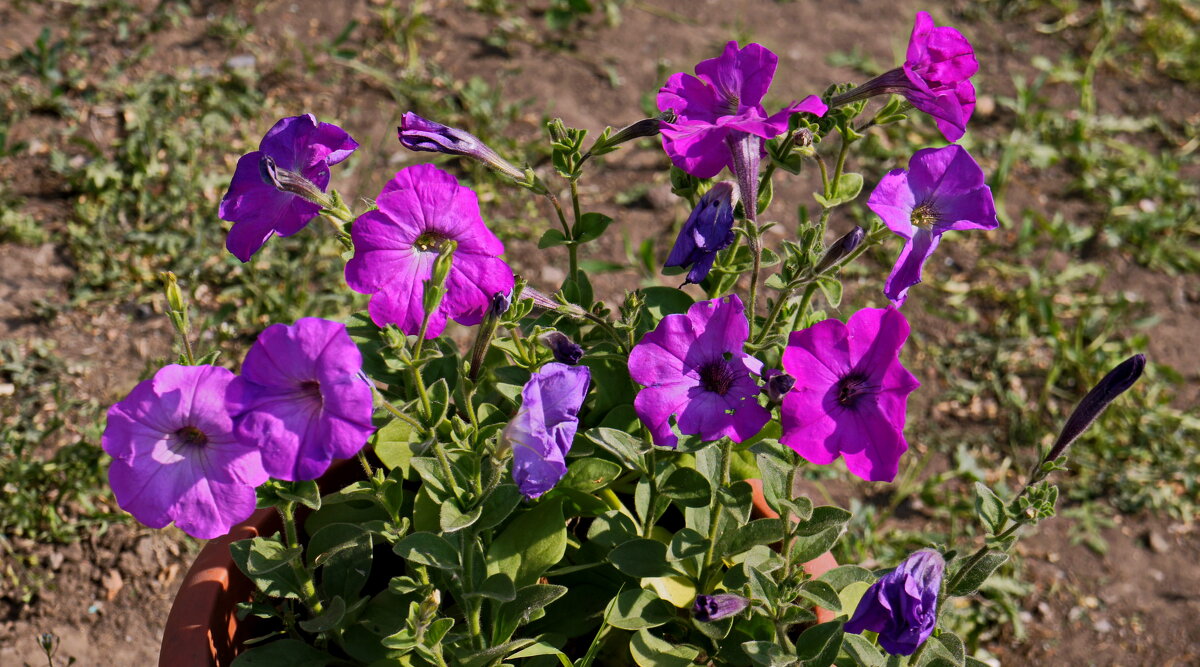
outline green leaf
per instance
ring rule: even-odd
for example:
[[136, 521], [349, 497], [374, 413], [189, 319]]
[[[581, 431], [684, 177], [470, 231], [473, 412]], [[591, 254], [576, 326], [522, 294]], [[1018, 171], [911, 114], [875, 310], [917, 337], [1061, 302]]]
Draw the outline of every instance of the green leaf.
[[477, 522], [484, 508], [482, 503], [477, 505], [468, 512], [464, 512], [459, 509], [455, 501], [451, 499], [442, 503], [439, 516], [439, 521], [442, 532], [447, 533], [452, 533], [470, 526]]
[[681, 467], [674, 470], [661, 484], [659, 490], [662, 495], [674, 501], [682, 507], [704, 507], [710, 505], [712, 501], [712, 485], [699, 471], [689, 467]]
[[277, 536], [267, 538], [259, 537], [233, 542], [230, 546], [231, 554], [235, 563], [260, 591], [272, 597], [301, 599], [301, 585], [292, 568], [288, 566], [292, 561], [301, 557], [300, 548], [288, 549], [278, 540]]
[[855, 173], [842, 173], [837, 185], [837, 191], [827, 198], [819, 193], [814, 193], [814, 198], [825, 208], [832, 208], [851, 201], [855, 199], [861, 191], [864, 183], [862, 175]]
[[671, 560], [680, 560], [706, 553], [708, 541], [706, 537], [695, 530], [685, 527], [677, 532], [672, 538], [669, 549]]
[[851, 516], [846, 510], [832, 506], [822, 506], [814, 508], [811, 519], [797, 524], [795, 539], [792, 546], [792, 558], [798, 562], [805, 562], [813, 559], [827, 551], [834, 545], [844, 531]]
[[843, 623], [839, 621], [832, 621], [813, 626], [805, 630], [796, 641], [796, 655], [802, 660], [804, 665], [816, 667], [827, 667], [832, 664], [842, 644], [843, 630]]
[[413, 451], [413, 444], [419, 441], [420, 434], [410, 425], [402, 419], [396, 418], [376, 431], [368, 442], [384, 466], [390, 469], [400, 468], [406, 477], [410, 468], [410, 461], [415, 455]]
[[836, 591], [840, 591], [850, 584], [857, 582], [873, 583], [877, 579], [870, 570], [857, 565], [844, 565], [832, 569], [821, 575], [818, 579], [828, 584]]
[[975, 489], [976, 493], [975, 506], [977, 514], [991, 534], [995, 535], [1003, 529], [1007, 519], [1003, 503], [990, 488], [980, 482], [975, 482]]
[[332, 655], [317, 649], [303, 641], [292, 639], [281, 639], [262, 645], [253, 647], [238, 655], [231, 663], [232, 667], [276, 667], [281, 664], [291, 667], [325, 667], [335, 661]]
[[887, 659], [879, 649], [870, 641], [860, 635], [846, 633], [843, 637], [842, 648], [856, 664], [865, 667], [885, 667]]
[[297, 623], [303, 630], [313, 633], [322, 633], [339, 627], [346, 613], [346, 603], [340, 596], [335, 596], [326, 603], [323, 613], [311, 619]]
[[843, 611], [838, 594], [829, 583], [819, 580], [811, 580], [804, 583], [799, 590], [799, 595], [811, 601], [817, 605], [835, 613]]
[[567, 532], [560, 500], [545, 500], [512, 521], [494, 541], [487, 553], [488, 575], [503, 572], [509, 574], [518, 588], [534, 583], [548, 569], [559, 561], [564, 555], [567, 542]]
[[843, 292], [843, 287], [841, 281], [832, 277], [823, 275], [817, 277], [817, 283], [831, 308], [837, 308], [841, 303]]
[[418, 564], [444, 569], [457, 569], [459, 565], [459, 555], [455, 547], [442, 537], [429, 532], [417, 532], [407, 536], [396, 543], [394, 549], [395, 553], [405, 559]]
[[311, 537], [307, 550], [311, 562], [310, 567], [321, 567], [321, 589], [326, 597], [340, 596], [345, 600], [353, 600], [357, 598], [370, 573], [373, 556], [373, 534], [359, 525], [350, 523], [333, 523], [323, 527]]
[[623, 591], [610, 602], [605, 612], [605, 618], [610, 625], [621, 629], [633, 631], [660, 626], [676, 617], [675, 609], [668, 603], [662, 600], [650, 590], [641, 589]]
[[667, 315], [685, 313], [694, 302], [691, 296], [681, 290], [669, 287], [658, 286], [644, 288], [639, 292], [645, 304], [646, 311], [650, 313], [656, 323]]
[[646, 443], [627, 433], [611, 428], [594, 428], [585, 432], [584, 437], [618, 457], [629, 469], [640, 470], [645, 469], [642, 459], [642, 453], [646, 447]]
[[775, 642], [765, 641], [749, 641], [741, 643], [741, 648], [754, 665], [765, 667], [785, 667], [789, 662], [785, 653]]
[[499, 624], [500, 636], [507, 638], [519, 627], [534, 619], [536, 614], [549, 604], [566, 594], [568, 589], [564, 586], [548, 584], [532, 584], [519, 589], [514, 599], [502, 605], [499, 613], [502, 619]]
[[629, 576], [635, 578], [659, 577], [680, 574], [669, 563], [667, 559], [667, 545], [656, 540], [641, 538], [637, 538], [627, 541], [617, 546], [610, 552], [608, 559], [616, 569]]
[[306, 506], [313, 510], [318, 510], [321, 506], [321, 494], [316, 482], [310, 480], [294, 482], [277, 482], [276, 494], [282, 499]]
[[555, 229], [548, 229], [539, 240], [538, 245], [539, 250], [567, 244], [568, 242], [562, 231]]
[[[988, 550], [981, 559], [970, 565], [965, 572], [957, 573], [952, 577], [952, 581], [957, 580], [952, 589], [946, 592], [952, 596], [964, 596], [972, 594], [977, 591], [980, 587], [995, 570], [1008, 560], [1008, 554], [1004, 552], [995, 550]], [[963, 562], [965, 568], [970, 561], [969, 559]]]
[[607, 486], [623, 472], [623, 467], [606, 459], [590, 458], [577, 459], [571, 463], [566, 474], [556, 487], [574, 489], [586, 493], [591, 493]]
[[781, 541], [784, 536], [784, 526], [782, 520], [777, 518], [766, 518], [755, 520], [739, 527], [734, 531], [723, 551], [726, 556], [737, 554], [747, 550], [756, 545], [766, 545]]
[[521, 494], [518, 488], [512, 484], [501, 484], [491, 491], [482, 503], [483, 509], [475, 525], [476, 531], [482, 531], [498, 525], [508, 517], [520, 502]]
[[503, 602], [507, 602], [513, 600], [516, 594], [516, 589], [510, 577], [504, 573], [498, 573], [488, 577], [476, 591], [469, 596], [483, 597]]
[[611, 217], [598, 213], [593, 212], [583, 213], [573, 232], [576, 243], [586, 243], [600, 237], [606, 229], [613, 221]]
[[659, 638], [650, 633], [647, 629], [642, 629], [631, 636], [629, 642], [630, 652], [634, 660], [639, 667], [689, 667], [700, 654], [700, 650], [687, 644], [676, 644]]

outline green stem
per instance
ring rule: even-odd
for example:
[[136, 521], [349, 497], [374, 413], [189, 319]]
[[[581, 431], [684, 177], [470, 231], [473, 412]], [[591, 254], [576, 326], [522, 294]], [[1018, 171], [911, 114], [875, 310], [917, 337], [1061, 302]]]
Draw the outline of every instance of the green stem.
[[[467, 619], [473, 647], [477, 650], [484, 649], [484, 639], [481, 629], [482, 598], [475, 596], [468, 599], [467, 608]], [[463, 530], [462, 549], [464, 568], [464, 581], [469, 585], [473, 585], [474, 579], [474, 558], [472, 554], [475, 538], [474, 532]]]
[[[758, 286], [761, 269], [762, 245], [756, 220], [747, 220], [746, 224], [748, 245], [751, 252], [753, 263], [750, 279], [747, 310], [747, 317], [749, 324], [749, 329], [752, 340], [755, 326], [757, 303]], [[746, 205], [756, 205], [756, 203], [749, 203]]]
[[[706, 550], [703, 566], [701, 570], [700, 585], [707, 591], [708, 573], [714, 562], [721, 515], [721, 507], [720, 502], [712, 502], [710, 509], [710, 524], [708, 534], [708, 546]], [[729, 485], [731, 458], [732, 440], [727, 437], [720, 442], [721, 470], [720, 484], [719, 488], [723, 488]]]
[[405, 414], [380, 395], [380, 399], [385, 409], [394, 416], [400, 419], [415, 428], [423, 431], [426, 430], [422, 424], [413, 418]]
[[357, 458], [365, 473], [368, 480], [374, 480], [374, 474], [372, 468], [365, 455], [363, 450], [360, 449], [357, 455]]
[[651, 539], [651, 535], [655, 522], [655, 505], [657, 498], [656, 467], [656, 448], [652, 446], [649, 453], [649, 465], [650, 471], [648, 476], [649, 490], [649, 495], [647, 513], [642, 529], [642, 538]]
[[800, 304], [793, 318], [790, 331], [795, 331], [800, 328], [800, 324], [805, 316], [817, 287], [817, 283], [811, 283], [806, 287], [802, 296]]
[[[314, 582], [308, 570], [304, 568], [301, 561], [302, 556], [298, 554], [289, 560], [291, 566], [301, 587], [301, 593], [306, 604], [314, 616], [319, 616], [323, 611], [323, 605], [318, 597]], [[295, 518], [295, 502], [287, 502], [278, 507], [284, 528], [286, 542], [288, 549], [300, 549]]]

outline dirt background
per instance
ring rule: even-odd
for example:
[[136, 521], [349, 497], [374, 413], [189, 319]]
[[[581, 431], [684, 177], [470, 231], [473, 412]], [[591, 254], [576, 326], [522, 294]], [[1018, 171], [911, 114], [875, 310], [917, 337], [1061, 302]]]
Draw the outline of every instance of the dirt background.
[[[688, 70], [732, 38], [758, 40], [780, 55], [780, 69], [772, 89], [778, 103], [821, 91], [827, 82], [860, 79], [854, 72], [827, 66], [824, 54], [856, 48], [880, 63], [893, 63], [903, 52], [915, 10], [928, 8], [941, 22], [958, 18], [966, 3], [859, 0], [831, 3], [754, 0], [651, 0], [626, 6], [618, 29], [596, 25], [582, 32], [577, 50], [551, 54], [532, 44], [511, 41], [506, 52], [487, 45], [490, 20], [445, 0], [427, 3], [437, 39], [422, 46], [422, 54], [458, 77], [479, 76], [501, 88], [509, 99], [529, 100], [517, 131], [535, 134], [545, 113], [594, 131], [639, 119], [642, 94], [656, 90], [665, 72]], [[1200, 665], [1200, 542], [1191, 523], [1143, 516], [1123, 518], [1102, 533], [1110, 548], [1104, 557], [1072, 541], [1068, 518], [1051, 521], [1021, 543], [1026, 571], [1036, 588], [1022, 606], [1029, 639], [1017, 644], [1008, 633], [996, 637], [988, 646], [1006, 664]], [[50, 631], [61, 637], [60, 657], [72, 656], [82, 665], [141, 665], [155, 662], [169, 603], [197, 546], [174, 530], [150, 531], [131, 523], [68, 546], [17, 545], [40, 552], [55, 579], [29, 603], [0, 598], [0, 665], [43, 664], [35, 636]], [[114, 304], [86, 312], [68, 311], [49, 325], [34, 315], [39, 303], [65, 303], [72, 268], [52, 242], [36, 247], [0, 244], [0, 339], [46, 338], [78, 367], [77, 390], [106, 404], [121, 398], [136, 381], [150, 359], [163, 356], [172, 344], [165, 318], [144, 319], [134, 304]], [[393, 141], [399, 114], [384, 92], [356, 82], [319, 88], [314, 82], [274, 77], [262, 80], [267, 96], [289, 101], [289, 107], [341, 122], [379, 162], [392, 166], [409, 159]], [[679, 211], [660, 175], [664, 157], [650, 151], [622, 151], [585, 182], [585, 198], [625, 189], [656, 175], [646, 196], [634, 206], [600, 205], [596, 209], [615, 215], [619, 227], [600, 252], [607, 259], [624, 262], [620, 237], [668, 236]], [[292, 55], [280, 49], [341, 31], [350, 20], [370, 21], [372, 2], [213, 3], [243, 11], [256, 28], [245, 40], [261, 66]], [[1194, 378], [1197, 374], [1194, 346], [1200, 322], [1194, 278], [1165, 278], [1113, 256], [1115, 273], [1124, 288], [1143, 292], [1162, 319], [1151, 338], [1148, 354]], [[1057, 54], [1086, 46], [1035, 33], [1028, 24], [954, 21], [977, 47], [982, 68], [977, 85], [984, 97], [1011, 94], [1011, 73], [1029, 71], [1031, 54]], [[23, 162], [5, 161], [0, 171], [49, 229], [62, 224], [71, 211], [63, 182], [48, 168], [45, 155], [32, 150]], [[221, 66], [236, 53], [210, 48], [204, 11], [152, 37], [158, 56], [148, 66], [158, 71]], [[1102, 72], [1098, 102], [1115, 113], [1141, 109], [1180, 118], [1200, 108], [1196, 92], [1163, 85], [1153, 95]], [[69, 19], [74, 2], [0, 4], [0, 57], [9, 57], [30, 44], [42, 28]], [[1054, 201], [1053, 177], [1017, 166], [1007, 199], [1013, 208], [1030, 201], [1071, 211], [1072, 203]], [[563, 275], [531, 241], [510, 244], [512, 264], [538, 285], [552, 287]], [[360, 168], [343, 192], [375, 193], [390, 171]], [[610, 300], [638, 282], [633, 270], [606, 276], [597, 292]], [[982, 102], [971, 132], [1002, 132], [1004, 123]], [[776, 193], [777, 200], [798, 202], [814, 189], [801, 178]], [[56, 119], [34, 116], [14, 131], [27, 142]], [[97, 71], [115, 61], [101, 34], [90, 50]], [[953, 259], [969, 266], [970, 252]]]

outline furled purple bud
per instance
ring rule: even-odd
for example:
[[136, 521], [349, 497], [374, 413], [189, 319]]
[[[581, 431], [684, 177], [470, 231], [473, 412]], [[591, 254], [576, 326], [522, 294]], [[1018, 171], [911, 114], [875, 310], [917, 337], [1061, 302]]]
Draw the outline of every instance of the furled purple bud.
[[734, 211], [738, 198], [738, 186], [728, 181], [722, 181], [715, 184], [703, 195], [682, 227], [665, 264], [668, 267], [690, 267], [686, 280], [687, 283], [701, 283], [710, 271], [717, 253], [729, 246], [735, 240], [734, 223]]
[[736, 594], [717, 594], [715, 595], [700, 595], [696, 596], [692, 609], [693, 618], [701, 622], [713, 622], [740, 613], [749, 606], [749, 600]]
[[937, 623], [937, 598], [945, 567], [944, 558], [936, 551], [924, 549], [912, 554], [895, 569], [870, 586], [861, 599], [851, 619], [844, 626], [845, 632], [855, 634], [870, 630], [878, 633], [879, 644], [889, 653], [895, 655], [911, 655], [930, 637]]
[[764, 385], [762, 391], [772, 403], [780, 403], [785, 395], [794, 387], [796, 380], [794, 377], [776, 369], [767, 369], [762, 374]]
[[493, 318], [498, 318], [505, 313], [511, 308], [512, 302], [511, 292], [495, 292], [491, 299], [488, 315]]
[[522, 299], [528, 298], [533, 301], [534, 308], [540, 311], [551, 311], [577, 319], [585, 318], [588, 314], [581, 308], [573, 304], [562, 303], [547, 295], [527, 285], [520, 294]]
[[501, 157], [493, 150], [472, 134], [462, 130], [445, 126], [407, 111], [402, 118], [398, 131], [399, 140], [404, 147], [414, 151], [436, 152], [446, 154], [466, 156], [484, 163], [493, 169], [519, 182], [525, 181], [526, 173]]
[[1127, 390], [1140, 378], [1146, 363], [1145, 355], [1137, 354], [1118, 365], [1101, 379], [1099, 383], [1088, 392], [1072, 413], [1050, 451], [1043, 462], [1053, 461], [1062, 455], [1066, 450], [1118, 396]]
[[637, 138], [655, 136], [659, 134], [662, 123], [674, 123], [677, 117], [673, 110], [668, 110], [654, 117], [640, 120], [619, 130], [604, 142], [604, 148], [611, 148]]
[[856, 226], [852, 230], [835, 241], [821, 258], [814, 269], [814, 273], [819, 274], [823, 273], [831, 268], [841, 261], [860, 245], [866, 236], [865, 230], [861, 227]]
[[554, 331], [541, 335], [540, 340], [551, 350], [556, 361], [571, 366], [577, 365], [584, 354], [583, 348], [562, 333]]

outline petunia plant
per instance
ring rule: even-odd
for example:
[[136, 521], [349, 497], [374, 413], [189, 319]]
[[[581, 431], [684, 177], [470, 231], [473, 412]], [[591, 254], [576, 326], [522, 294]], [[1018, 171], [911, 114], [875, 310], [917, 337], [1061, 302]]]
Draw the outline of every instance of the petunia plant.
[[[517, 166], [468, 132], [407, 112], [397, 133], [401, 147], [443, 160], [405, 167], [354, 212], [329, 181], [358, 145], [344, 129], [306, 114], [277, 121], [257, 150], [241, 158], [219, 211], [230, 227], [228, 250], [254, 270], [253, 257], [274, 235], [298, 234], [318, 216], [329, 223], [303, 232], [311, 243], [335, 242], [345, 251], [345, 285], [320, 286], [370, 295], [365, 310], [335, 320], [307, 317], [265, 328], [234, 371], [197, 354], [181, 288], [167, 275], [168, 312], [182, 340], [182, 354], [111, 408], [103, 440], [120, 506], [151, 528], [173, 524], [199, 539], [223, 536], [255, 511], [278, 514], [283, 529], [231, 544], [231, 557], [257, 591], [237, 612], [258, 621], [235, 664], [502, 665], [978, 665], [944, 621], [950, 598], [971, 596], [1006, 560], [1018, 536], [1054, 513], [1058, 490], [1048, 478], [1065, 467], [1070, 445], [1143, 371], [1140, 354], [1119, 366], [1084, 398], [1059, 437], [1015, 492], [976, 485], [974, 502], [984, 540], [920, 545], [902, 562], [833, 563], [829, 552], [851, 526], [851, 512], [795, 494], [795, 481], [820, 466], [839, 466], [870, 485], [893, 483], [924, 427], [906, 420], [908, 399], [921, 389], [910, 344], [922, 327], [906, 317], [914, 301], [938, 302], [938, 292], [918, 287], [928, 258], [946, 233], [999, 225], [983, 169], [960, 145], [921, 146], [870, 188], [868, 220], [843, 213], [864, 189], [865, 177], [850, 170], [855, 142], [879, 126], [902, 122], [909, 107], [932, 115], [947, 139], [960, 139], [971, 117], [976, 59], [967, 39], [920, 12], [903, 66], [861, 85], [833, 84], [820, 96], [780, 89], [777, 56], [763, 45], [729, 42], [720, 55], [667, 78], [657, 96], [659, 115], [604, 130], [595, 140], [558, 118], [547, 124], [551, 163]], [[662, 284], [627, 292], [618, 303], [601, 303], [579, 258], [616, 221], [587, 207], [579, 183], [600, 158], [646, 137], [661, 137], [663, 170], [687, 215], [664, 254]], [[535, 284], [514, 273], [471, 188], [451, 173], [459, 160], [479, 160], [517, 195], [538, 199], [549, 219], [538, 246], [566, 248], [563, 284]], [[793, 231], [769, 248], [775, 181], [804, 170], [819, 172], [820, 186]], [[889, 275], [866, 266], [868, 289], [846, 296], [839, 272], [880, 246], [876, 256], [897, 258]], [[795, 101], [768, 114], [766, 95]]]

